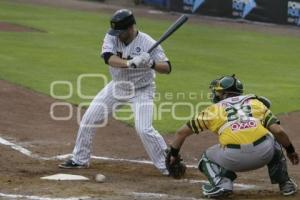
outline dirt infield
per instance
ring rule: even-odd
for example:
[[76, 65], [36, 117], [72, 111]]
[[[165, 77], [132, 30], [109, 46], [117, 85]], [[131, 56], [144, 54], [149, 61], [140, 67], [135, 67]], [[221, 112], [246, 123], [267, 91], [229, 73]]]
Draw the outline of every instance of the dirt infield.
[[[34, 196], [42, 199], [46, 197], [66, 198], [87, 196], [92, 199], [201, 199], [200, 181], [205, 179], [196, 168], [198, 158], [207, 147], [215, 143], [216, 137], [211, 134], [204, 134], [200, 136], [192, 136], [186, 142], [183, 148], [183, 156], [187, 163], [192, 166], [187, 172], [186, 179], [181, 181], [161, 176], [152, 164], [134, 163], [128, 161], [138, 160], [143, 161], [148, 159], [134, 129], [119, 122], [111, 119], [108, 126], [97, 131], [94, 142], [93, 155], [116, 159], [116, 161], [93, 158], [90, 169], [74, 170], [63, 170], [56, 167], [60, 160], [50, 158], [59, 155], [68, 154], [72, 151], [78, 126], [75, 117], [67, 121], [56, 121], [51, 118], [49, 112], [52, 103], [57, 102], [49, 97], [0, 80], [0, 139], [2, 139], [0, 146], [1, 157], [0, 162], [0, 198], [6, 195], [19, 194], [25, 199], [33, 199]], [[247, 189], [238, 187], [231, 199], [274, 199], [280, 199], [277, 186], [270, 186], [266, 168], [255, 171], [239, 174], [238, 183], [257, 185], [256, 187]], [[291, 134], [296, 148], [300, 150], [299, 137], [300, 126], [298, 122], [300, 118], [300, 113], [295, 112], [280, 117], [284, 126]], [[57, 173], [65, 173], [83, 175], [91, 179], [91, 181], [58, 181], [60, 182], [43, 180], [39, 179], [44, 176], [56, 174]], [[107, 177], [107, 181], [101, 184], [94, 181], [94, 176], [98, 173], [102, 173]], [[300, 179], [299, 167], [289, 166], [291, 175], [298, 180]], [[56, 115], [66, 116], [68, 112], [61, 107], [55, 110]], [[32, 152], [23, 151], [15, 146], [4, 145], [3, 140], [22, 147]], [[171, 141], [173, 135], [164, 136], [167, 142]], [[299, 194], [289, 199], [299, 199]], [[122, 161], [117, 159], [127, 159], [127, 161]]]
[[44, 31], [30, 27], [24, 26], [25, 25], [14, 24], [6, 22], [1, 22], [0, 20], [0, 31], [15, 32], [44, 32]]

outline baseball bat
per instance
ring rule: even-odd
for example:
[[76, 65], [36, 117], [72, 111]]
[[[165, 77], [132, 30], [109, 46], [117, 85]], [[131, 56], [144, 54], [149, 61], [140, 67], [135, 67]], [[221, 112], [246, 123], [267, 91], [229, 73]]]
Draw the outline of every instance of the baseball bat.
[[188, 20], [188, 16], [184, 15], [183, 15], [177, 19], [164, 33], [156, 43], [154, 44], [153, 45], [147, 52], [148, 53], [150, 53], [159, 45], [170, 36], [179, 28]]

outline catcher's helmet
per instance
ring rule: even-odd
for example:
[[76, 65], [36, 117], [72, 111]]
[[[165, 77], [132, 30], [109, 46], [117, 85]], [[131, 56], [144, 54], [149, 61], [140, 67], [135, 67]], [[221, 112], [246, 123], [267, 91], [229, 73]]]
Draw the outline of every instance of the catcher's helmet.
[[108, 32], [110, 35], [117, 36], [121, 33], [127, 30], [127, 28], [134, 24], [136, 24], [136, 22], [132, 12], [129, 10], [125, 9], [121, 9], [117, 11], [116, 11], [111, 18], [110, 23], [111, 28]]
[[243, 85], [239, 79], [235, 78], [235, 77], [234, 73], [232, 76], [224, 76], [218, 79], [213, 80], [210, 85], [211, 93], [212, 91], [212, 102], [215, 103], [219, 102], [219, 101], [223, 99], [221, 97], [225, 94], [230, 94], [236, 96], [243, 94]]

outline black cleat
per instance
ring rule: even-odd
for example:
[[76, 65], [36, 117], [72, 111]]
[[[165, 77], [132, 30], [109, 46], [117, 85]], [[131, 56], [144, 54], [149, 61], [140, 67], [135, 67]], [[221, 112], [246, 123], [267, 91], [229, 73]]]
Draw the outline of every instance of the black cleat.
[[82, 165], [76, 163], [72, 160], [70, 159], [66, 161], [65, 162], [58, 165], [60, 167], [58, 168], [69, 169], [79, 169], [88, 168], [89, 166], [88, 164]]
[[202, 187], [202, 191], [203, 195], [207, 198], [221, 198], [226, 197], [233, 193], [233, 191], [231, 190], [226, 189], [219, 187], [215, 186], [217, 187], [212, 186], [209, 184], [204, 184]]
[[294, 180], [290, 179], [289, 180], [281, 184], [279, 184], [279, 188], [282, 195], [287, 196], [295, 194], [297, 191], [297, 185]]

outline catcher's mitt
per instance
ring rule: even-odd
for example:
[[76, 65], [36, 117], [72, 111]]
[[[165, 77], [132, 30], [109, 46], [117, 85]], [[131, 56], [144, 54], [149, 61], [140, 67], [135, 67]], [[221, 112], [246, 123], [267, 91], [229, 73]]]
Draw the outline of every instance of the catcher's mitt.
[[186, 170], [186, 166], [182, 161], [181, 157], [178, 153], [178, 156], [174, 157], [175, 159], [175, 161], [171, 163], [171, 152], [172, 151], [168, 150], [165, 152], [167, 153], [165, 163], [166, 161], [166, 168], [168, 169], [169, 173], [169, 175], [176, 179], [179, 179], [184, 176]]

